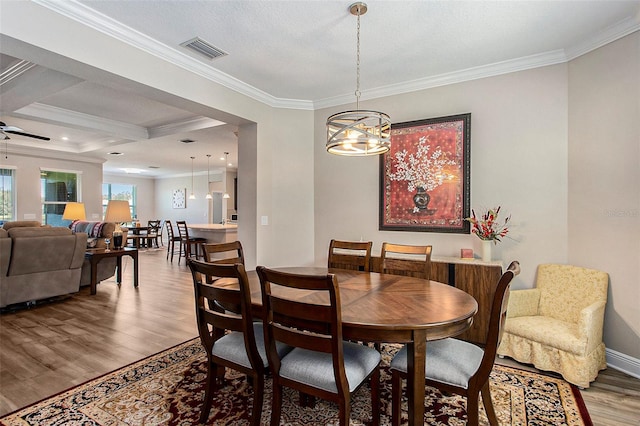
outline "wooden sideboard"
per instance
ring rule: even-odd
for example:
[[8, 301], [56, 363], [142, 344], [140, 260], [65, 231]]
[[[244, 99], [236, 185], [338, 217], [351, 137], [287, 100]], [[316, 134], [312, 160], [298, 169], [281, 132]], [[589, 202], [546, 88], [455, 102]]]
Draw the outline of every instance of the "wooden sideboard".
[[[478, 312], [474, 317], [473, 326], [458, 337], [464, 340], [484, 345], [486, 341], [486, 335], [489, 323], [491, 304], [497, 284], [502, 274], [503, 266], [501, 261], [484, 262], [478, 259], [465, 259], [454, 257], [438, 257], [434, 256], [431, 260], [431, 274], [430, 279], [449, 284], [466, 292], [475, 298], [478, 304]], [[371, 264], [372, 272], [381, 272], [381, 258], [373, 256]]]

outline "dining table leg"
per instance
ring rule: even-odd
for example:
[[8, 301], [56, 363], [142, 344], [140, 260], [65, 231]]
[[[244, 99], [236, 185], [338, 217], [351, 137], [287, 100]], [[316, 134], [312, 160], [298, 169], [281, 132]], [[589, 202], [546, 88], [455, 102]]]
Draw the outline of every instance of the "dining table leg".
[[413, 341], [407, 344], [407, 385], [408, 407], [408, 415], [409, 425], [419, 426], [424, 424], [425, 373], [426, 353], [426, 330], [414, 330], [413, 335]]

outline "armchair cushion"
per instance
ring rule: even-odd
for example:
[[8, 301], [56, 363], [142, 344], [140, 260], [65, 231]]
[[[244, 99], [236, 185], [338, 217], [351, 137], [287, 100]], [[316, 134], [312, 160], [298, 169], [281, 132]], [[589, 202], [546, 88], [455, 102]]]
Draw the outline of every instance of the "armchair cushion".
[[570, 265], [545, 264], [539, 266], [535, 289], [512, 291], [508, 311], [503, 338], [497, 354], [511, 357], [521, 362], [532, 364], [539, 369], [558, 372], [568, 381], [585, 389], [597, 377], [598, 371], [606, 368], [605, 348], [602, 338], [605, 306], [607, 298], [608, 274], [604, 272]]

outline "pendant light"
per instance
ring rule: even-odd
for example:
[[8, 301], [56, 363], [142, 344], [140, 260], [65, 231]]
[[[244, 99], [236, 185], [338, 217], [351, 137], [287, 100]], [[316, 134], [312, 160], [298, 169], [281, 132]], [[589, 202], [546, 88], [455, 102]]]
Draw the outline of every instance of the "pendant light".
[[194, 156], [191, 156], [192, 166], [191, 186], [191, 193], [189, 197], [189, 199], [194, 199], [196, 198], [193, 191], [194, 186], [193, 181], [194, 183], [194, 171], [193, 162], [195, 158]]
[[390, 147], [390, 131], [391, 123], [390, 118], [387, 114], [375, 111], [359, 109], [360, 87], [360, 16], [367, 12], [367, 5], [362, 2], [356, 2], [349, 7], [350, 13], [357, 16], [357, 56], [356, 79], [356, 110], [341, 112], [330, 116], [327, 120], [327, 137], [326, 148], [329, 153], [347, 156], [363, 156], [384, 154]]
[[[226, 174], [226, 169], [229, 164], [228, 162], [228, 158], [229, 152], [224, 152], [225, 156], [225, 172]], [[225, 191], [223, 195], [224, 200], [225, 199], [229, 199], [230, 197], [230, 195]], [[226, 179], [225, 177], [225, 181], [226, 183]]]
[[207, 193], [205, 197], [207, 199], [212, 199], [212, 196], [210, 192], [209, 193], [210, 177], [210, 159], [211, 155], [209, 154], [207, 154], [207, 159], [208, 157], [207, 164], [208, 168], [207, 173]]

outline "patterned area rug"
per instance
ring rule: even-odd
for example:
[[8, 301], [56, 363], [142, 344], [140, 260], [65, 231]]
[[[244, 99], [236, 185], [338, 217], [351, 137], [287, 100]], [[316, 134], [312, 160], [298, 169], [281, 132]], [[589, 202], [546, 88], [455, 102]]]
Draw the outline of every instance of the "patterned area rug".
[[[3, 417], [0, 424], [9, 426], [18, 425], [176, 425], [197, 425], [206, 376], [206, 357], [198, 339], [194, 339]], [[592, 425], [579, 391], [563, 380], [504, 366], [496, 365], [491, 376], [491, 387], [494, 404], [501, 425]], [[212, 425], [237, 425], [248, 424], [253, 391], [243, 376], [227, 370], [226, 385], [216, 396], [208, 423]], [[337, 425], [337, 409], [335, 405], [318, 399], [314, 408], [304, 408], [299, 406], [297, 392], [285, 391], [281, 425]], [[426, 410], [424, 425], [466, 425], [465, 399], [457, 396], [446, 396], [429, 387], [425, 398]], [[381, 373], [382, 425], [389, 425], [391, 413], [391, 381], [387, 366], [398, 346], [383, 344], [383, 368]], [[365, 385], [352, 399], [351, 425], [363, 425], [368, 423], [370, 414], [369, 391]], [[265, 387], [262, 424], [269, 424], [271, 396], [269, 379]], [[483, 410], [479, 424], [489, 424]], [[406, 401], [402, 418], [406, 421]]]

